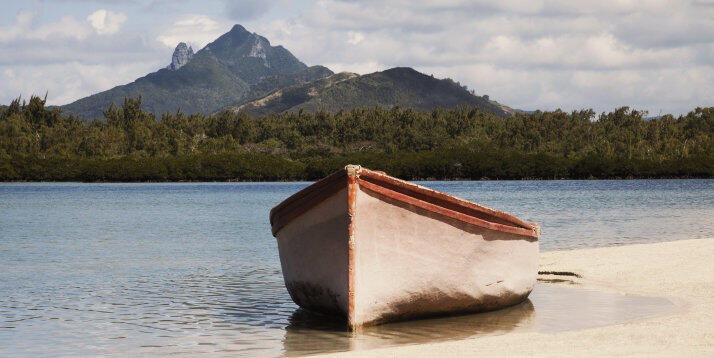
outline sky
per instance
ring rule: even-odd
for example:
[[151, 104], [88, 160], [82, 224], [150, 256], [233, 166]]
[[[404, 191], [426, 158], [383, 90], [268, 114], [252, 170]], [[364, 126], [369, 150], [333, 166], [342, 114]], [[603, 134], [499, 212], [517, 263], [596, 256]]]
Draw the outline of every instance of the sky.
[[282, 45], [308, 65], [324, 65], [336, 72], [349, 71], [364, 74], [404, 65], [438, 77], [449, 77], [477, 92], [514, 108], [568, 111], [591, 108], [600, 113], [624, 106], [647, 111], [653, 116], [666, 113], [685, 114], [698, 106], [714, 106], [714, 0], [671, 1], [659, 0], [580, 0], [503, 0], [499, 1], [421, 0], [362, 1], [358, 0], [246, 0], [242, 1], [212, 0], [54, 0], [16, 1], [0, 0], [0, 103], [7, 104], [15, 97], [47, 94], [49, 104], [64, 104], [133, 80], [169, 64], [174, 47], [183, 40], [198, 50], [238, 23], [270, 40], [272, 45]]

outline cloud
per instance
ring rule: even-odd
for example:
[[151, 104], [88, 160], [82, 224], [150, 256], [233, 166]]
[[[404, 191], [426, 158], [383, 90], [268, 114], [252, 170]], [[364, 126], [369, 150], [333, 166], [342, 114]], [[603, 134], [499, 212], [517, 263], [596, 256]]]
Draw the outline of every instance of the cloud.
[[17, 16], [14, 24], [0, 27], [0, 42], [4, 42], [21, 39], [37, 39], [41, 40], [69, 38], [84, 40], [94, 32], [100, 35], [109, 35], [117, 33], [127, 18], [123, 13], [116, 13], [102, 9], [89, 15], [85, 21], [78, 20], [72, 15], [65, 15], [59, 21], [47, 23], [38, 27], [33, 27], [39, 14], [35, 11], [20, 11]]
[[259, 0], [224, 0], [225, 7], [228, 18], [235, 21], [245, 21], [258, 18], [268, 12], [268, 11], [278, 0], [273, 1]]
[[99, 35], [112, 34], [117, 33], [127, 18], [123, 13], [116, 13], [104, 9], [100, 9], [91, 14], [87, 18], [87, 20]]
[[27, 34], [27, 38], [45, 40], [53, 38], [72, 38], [82, 40], [88, 37], [92, 32], [92, 28], [86, 23], [78, 20], [70, 15], [62, 17], [60, 21], [46, 24]]
[[23, 10], [25, 11], [20, 11], [16, 17], [16, 21], [14, 25], [4, 26], [0, 27], [0, 42], [8, 41], [16, 38], [20, 36], [25, 32], [29, 30], [37, 14], [32, 11]]
[[[21, 11], [12, 23], [0, 26], [0, 97], [0, 104], [21, 93], [50, 91], [50, 103], [61, 103], [127, 82], [168, 64], [172, 49], [180, 42], [188, 42], [197, 50], [227, 31], [237, 20], [269, 39], [273, 45], [283, 45], [305, 63], [326, 65], [333, 70], [367, 73], [398, 66], [409, 66], [438, 77], [450, 77], [483, 94], [510, 106], [526, 109], [570, 109], [593, 108], [598, 111], [608, 111], [622, 104], [657, 112], [684, 113], [696, 106], [714, 106], [714, 6], [711, 0], [586, 0], [575, 2], [568, 0], [495, 1], [479, 0], [392, 0], [388, 2], [373, 0], [317, 0], [295, 12], [284, 10], [298, 7], [284, 0], [270, 2], [257, 0], [208, 2], [155, 0], [141, 9], [151, 21], [127, 27], [124, 13], [108, 11], [110, 2], [83, 13], [74, 12], [40, 25], [37, 11]], [[112, 11], [123, 9], [134, 19], [138, 6], [112, 3]], [[88, 0], [83, 6], [93, 6]]]
[[44, 96], [47, 91], [49, 104], [66, 104], [78, 99], [110, 88], [118, 84], [131, 82], [137, 77], [137, 73], [145, 73], [156, 70], [157, 65], [156, 61], [134, 61], [121, 64], [88, 64], [75, 61], [66, 63], [35, 65], [21, 65], [15, 66], [11, 69], [0, 66], [0, 103], [7, 103], [21, 95], [24, 99], [34, 94]]
[[50, 38], [59, 39], [64, 38], [85, 39], [92, 31], [87, 23], [78, 20], [71, 15], [64, 16], [57, 22], [51, 22], [39, 27], [33, 28], [35, 22], [38, 15], [36, 11], [27, 11], [26, 10], [18, 13], [14, 24], [7, 26], [0, 27], [0, 42], [6, 42], [19, 39], [38, 39], [45, 40]]
[[351, 32], [348, 32], [349, 40], [348, 38], [347, 42], [353, 45], [355, 45], [361, 42], [365, 37], [362, 33], [349, 31]]
[[322, 63], [322, 65], [327, 67], [336, 73], [343, 72], [351, 72], [363, 74], [386, 70], [388, 67], [373, 61], [371, 62], [346, 62]]
[[330, 68], [364, 73], [396, 66], [408, 66], [442, 77], [450, 77], [507, 105], [528, 109], [570, 109], [591, 108], [605, 112], [623, 104], [656, 111], [683, 113], [697, 106], [714, 105], [714, 30], [711, 20], [714, 16], [714, 7], [700, 2], [668, 0], [647, 0], [639, 2], [624, 0], [571, 2], [567, 0], [500, 1], [434, 0], [419, 1], [399, 0], [384, 2], [375, 0], [355, 1], [321, 0], [299, 14], [290, 18], [255, 24], [255, 30], [292, 51], [297, 57], [310, 64], [329, 64]]
[[64, 15], [59, 20], [40, 24], [38, 11], [25, 11], [18, 12], [14, 23], [0, 27], [0, 45], [4, 52], [0, 59], [0, 103], [6, 103], [19, 95], [42, 94], [49, 91], [48, 100], [50, 104], [63, 104], [135, 79], [139, 76], [164, 66], [170, 59], [170, 55], [157, 50], [158, 44], [147, 40], [143, 33], [124, 33], [120, 30], [127, 17], [123, 14], [104, 10], [95, 11], [84, 20], [73, 15]]
[[193, 49], [197, 50], [215, 39], [230, 28], [224, 24], [220, 24], [215, 20], [205, 15], [195, 14], [185, 15], [173, 22], [171, 26], [162, 32], [157, 38], [159, 42], [173, 49], [179, 42], [186, 42], [197, 46]]

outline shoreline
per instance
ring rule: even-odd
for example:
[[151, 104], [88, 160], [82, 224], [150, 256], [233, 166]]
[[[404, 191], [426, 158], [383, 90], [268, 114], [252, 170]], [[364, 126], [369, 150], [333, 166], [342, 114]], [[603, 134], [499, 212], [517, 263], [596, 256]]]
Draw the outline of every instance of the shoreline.
[[[633, 181], [656, 180], [713, 180], [714, 177], [702, 176], [675, 176], [669, 177], [665, 176], [663, 177], [604, 177], [600, 178], [596, 177], [590, 178], [526, 178], [514, 179], [480, 178], [473, 179], [463, 178], [426, 178], [408, 179], [408, 181], [421, 182], [506, 182], [539, 181]], [[0, 180], [0, 184], [15, 183], [67, 183], [86, 184], [99, 183], [103, 184], [150, 183], [164, 184], [171, 183], [313, 183], [321, 178], [314, 180], [292, 180], [288, 179], [282, 180], [242, 180], [238, 179], [218, 180], [148, 180], [128, 181], [96, 180], [88, 181], [66, 180]]]
[[540, 253], [539, 279], [561, 278], [565, 280], [546, 284], [572, 286], [629, 295], [662, 297], [671, 301], [675, 307], [673, 311], [651, 317], [608, 326], [555, 333], [528, 332], [424, 344], [389, 347], [370, 350], [343, 352], [320, 355], [326, 357], [387, 357], [480, 356], [604, 356], [714, 356], [714, 257], [714, 238], [705, 238], [654, 243], [544, 252]]

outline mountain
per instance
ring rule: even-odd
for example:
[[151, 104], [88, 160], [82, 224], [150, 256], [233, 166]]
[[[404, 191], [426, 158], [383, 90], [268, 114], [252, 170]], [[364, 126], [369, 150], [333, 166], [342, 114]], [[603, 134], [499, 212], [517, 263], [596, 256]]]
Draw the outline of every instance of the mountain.
[[304, 70], [294, 74], [276, 75], [265, 76], [257, 83], [251, 86], [249, 91], [242, 100], [245, 102], [260, 98], [267, 95], [275, 90], [299, 84], [313, 81], [333, 75], [334, 73], [325, 66], [315, 66], [309, 67]]
[[[84, 119], [103, 118], [102, 112], [112, 104], [122, 105], [125, 97], [142, 96], [142, 108], [158, 115], [165, 112], [174, 112], [179, 108], [186, 113], [212, 113], [224, 107], [244, 102], [245, 95], [255, 96], [275, 90], [280, 84], [293, 85], [305, 80], [314, 80], [321, 76], [329, 75], [333, 73], [324, 67], [309, 68], [281, 46], [271, 46], [267, 39], [257, 34], [248, 32], [243, 26], [235, 25], [232, 29], [194, 54], [192, 49], [184, 43], [179, 44], [174, 52], [171, 63], [168, 67], [140, 78], [131, 83], [113, 88], [81, 99], [61, 107], [64, 112], [74, 113]], [[251, 92], [251, 85], [256, 85], [256, 91]]]
[[261, 98], [228, 109], [235, 112], [241, 112], [256, 116], [277, 112], [305, 110], [310, 112], [318, 110], [335, 111], [357, 107], [372, 107], [379, 106], [389, 108], [396, 106], [428, 111], [438, 107], [445, 108], [452, 108], [460, 105], [475, 106], [504, 117], [518, 112], [491, 100], [486, 96], [477, 96], [450, 79], [438, 79], [419, 72], [411, 68], [399, 67], [360, 76], [354, 73], [344, 72], [310, 82], [296, 85], [281, 89]]
[[428, 111], [437, 107], [450, 108], [461, 105], [476, 106], [503, 116], [518, 112], [491, 100], [486, 96], [476, 96], [458, 83], [448, 79], [438, 79], [407, 68], [400, 67], [361, 76], [346, 72], [335, 74], [324, 66], [307, 66], [281, 46], [272, 46], [265, 37], [250, 32], [236, 24], [232, 29], [194, 54], [193, 49], [185, 43], [179, 43], [168, 66], [134, 81], [81, 99], [61, 107], [64, 112], [73, 113], [86, 120], [103, 117], [103, 113], [111, 104], [122, 105], [126, 97], [142, 97], [142, 109], [158, 115], [179, 110], [188, 114], [197, 113], [210, 114], [226, 109], [256, 115], [263, 115], [275, 112], [304, 110], [309, 111], [321, 110], [335, 111], [357, 107], [402, 107]]
[[272, 47], [267, 39], [254, 33], [250, 33], [240, 25], [235, 25], [229, 32], [221, 36], [201, 50], [209, 52], [225, 67], [242, 80], [249, 84], [254, 84], [260, 81], [264, 76], [280, 74], [293, 74], [308, 68], [287, 50], [281, 46]]
[[182, 67], [186, 64], [193, 58], [194, 52], [192, 48], [185, 43], [181, 41], [177, 46], [172, 56], [172, 63], [166, 68], [173, 71], [177, 70]]

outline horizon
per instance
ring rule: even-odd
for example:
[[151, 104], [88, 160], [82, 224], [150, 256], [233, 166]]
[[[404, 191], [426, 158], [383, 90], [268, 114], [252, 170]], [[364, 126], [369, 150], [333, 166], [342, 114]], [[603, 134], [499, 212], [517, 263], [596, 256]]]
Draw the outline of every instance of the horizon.
[[555, 2], [527, 3], [431, 5], [427, 2], [390, 4], [380, 9], [372, 2], [312, 1], [280, 1], [280, 5], [251, 1], [176, 2], [149, 1], [114, 4], [103, 1], [66, 1], [62, 2], [8, 3], [0, 19], [0, 43], [7, 51], [0, 63], [0, 104], [8, 105], [13, 98], [48, 94], [48, 105], [61, 105], [130, 82], [169, 65], [174, 47], [183, 41], [197, 51], [237, 24], [268, 39], [273, 46], [281, 45], [308, 65], [324, 65], [336, 73], [344, 71], [366, 74], [394, 67], [409, 67], [440, 78], [451, 78], [505, 105], [524, 110], [576, 110], [593, 108], [598, 114], [624, 106], [649, 112], [649, 116], [685, 114], [697, 107], [711, 106], [714, 90], [714, 27], [708, 19], [714, 17], [714, 2], [703, 1], [669, 4], [665, 2], [596, 4], [577, 8]]

